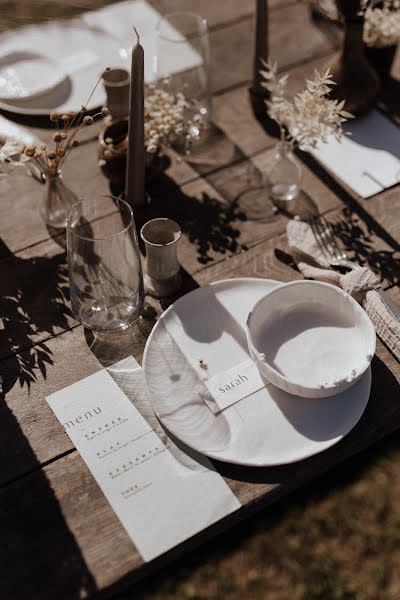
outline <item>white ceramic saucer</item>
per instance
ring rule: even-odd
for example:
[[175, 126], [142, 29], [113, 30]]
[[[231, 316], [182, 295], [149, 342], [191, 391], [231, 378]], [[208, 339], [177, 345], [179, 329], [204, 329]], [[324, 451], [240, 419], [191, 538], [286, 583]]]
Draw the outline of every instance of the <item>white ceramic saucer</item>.
[[[259, 299], [280, 282], [262, 279], [239, 278], [217, 282], [194, 291], [181, 298], [164, 312], [151, 333], [145, 348], [143, 367], [151, 403], [155, 412], [165, 427], [188, 446], [210, 457], [223, 461], [250, 466], [272, 466], [295, 462], [325, 450], [339, 441], [354, 427], [364, 412], [369, 397], [371, 381], [370, 368], [355, 385], [341, 394], [322, 399], [310, 399], [294, 396], [269, 385], [215, 416], [199, 396], [198, 389], [205, 377], [229, 368], [249, 358], [245, 332], [245, 324], [249, 311]], [[200, 361], [208, 367], [207, 374], [200, 365]]]

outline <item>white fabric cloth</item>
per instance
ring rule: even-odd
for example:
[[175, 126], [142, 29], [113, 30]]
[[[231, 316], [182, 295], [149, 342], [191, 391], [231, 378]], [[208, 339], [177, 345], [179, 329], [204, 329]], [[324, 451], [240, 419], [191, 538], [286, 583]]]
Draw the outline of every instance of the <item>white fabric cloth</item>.
[[363, 118], [352, 120], [345, 123], [343, 128], [346, 134], [340, 142], [332, 137], [327, 143], [320, 143], [316, 149], [310, 153], [330, 171], [337, 176], [347, 185], [363, 198], [368, 198], [400, 182], [400, 128], [377, 110], [373, 110]]

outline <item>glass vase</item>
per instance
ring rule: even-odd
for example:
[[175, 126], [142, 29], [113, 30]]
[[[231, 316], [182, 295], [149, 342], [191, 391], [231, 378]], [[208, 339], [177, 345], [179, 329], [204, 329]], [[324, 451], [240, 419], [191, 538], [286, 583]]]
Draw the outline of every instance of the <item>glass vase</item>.
[[50, 173], [46, 174], [46, 185], [41, 210], [42, 217], [48, 226], [55, 229], [66, 229], [67, 216], [71, 206], [79, 199], [76, 195], [64, 182], [61, 171], [54, 173]]
[[285, 140], [283, 136], [274, 151], [270, 169], [267, 175], [267, 183], [270, 196], [274, 203], [284, 208], [286, 204], [295, 200], [300, 192], [300, 188], [302, 175], [302, 169], [294, 155], [292, 145]]

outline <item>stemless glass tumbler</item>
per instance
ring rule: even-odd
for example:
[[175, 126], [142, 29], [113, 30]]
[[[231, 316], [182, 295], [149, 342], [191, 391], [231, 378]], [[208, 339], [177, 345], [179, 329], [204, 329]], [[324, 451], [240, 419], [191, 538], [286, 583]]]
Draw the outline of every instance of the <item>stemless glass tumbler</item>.
[[183, 92], [189, 104], [187, 110], [186, 119], [191, 122], [187, 134], [195, 140], [201, 136], [201, 129], [207, 125], [211, 118], [210, 67], [210, 53], [207, 21], [202, 16], [187, 12], [177, 12], [165, 15], [159, 23], [157, 30], [157, 53], [155, 57], [155, 71], [158, 81], [165, 78], [169, 80], [170, 89], [174, 92]]
[[131, 207], [125, 201], [109, 196], [89, 196], [71, 206], [67, 221], [68, 260], [71, 301], [73, 312], [86, 328], [97, 331], [116, 331], [125, 329], [139, 317], [142, 309], [144, 296], [141, 263], [136, 231]]

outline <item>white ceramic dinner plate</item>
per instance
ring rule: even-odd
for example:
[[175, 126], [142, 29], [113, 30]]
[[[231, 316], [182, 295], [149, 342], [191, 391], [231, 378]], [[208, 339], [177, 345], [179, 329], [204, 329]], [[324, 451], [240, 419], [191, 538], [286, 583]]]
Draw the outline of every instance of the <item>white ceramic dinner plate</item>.
[[321, 399], [308, 399], [290, 395], [270, 384], [214, 416], [197, 392], [204, 379], [204, 365], [208, 366], [207, 375], [212, 376], [249, 358], [245, 330], [246, 319], [252, 306], [267, 292], [281, 283], [273, 280], [249, 278], [239, 278], [216, 282], [185, 295], [166, 310], [155, 326], [147, 342], [143, 360], [143, 367], [150, 401], [156, 414], [164, 426], [179, 439], [193, 449], [215, 459], [247, 466], [272, 466], [295, 462], [325, 450], [339, 441], [354, 427], [362, 415], [368, 401], [371, 383], [370, 368], [356, 384], [341, 394]]
[[[96, 31], [77, 24], [51, 22], [40, 27], [30, 26], [2, 36], [1, 43], [0, 70], [3, 63], [5, 70], [3, 75], [13, 69], [15, 77], [19, 78], [19, 85], [23, 93], [12, 98], [8, 93], [0, 94], [0, 108], [17, 114], [41, 116], [48, 116], [52, 111], [77, 110], [86, 102], [98, 79], [107, 66], [129, 68], [128, 61], [120, 56], [118, 41], [103, 31]], [[104, 104], [106, 99], [103, 86], [99, 84], [87, 107], [91, 111]], [[29, 56], [36, 71], [37, 76], [33, 81], [29, 70]], [[24, 57], [24, 61], [16, 61], [15, 57]]]
[[49, 93], [55, 88], [62, 83], [66, 76], [63, 70], [58, 67], [57, 63], [46, 57], [37, 53], [23, 51], [21, 52], [13, 52], [4, 56], [0, 56], [0, 100], [9, 103], [16, 103], [20, 101], [24, 102], [28, 99], [32, 99], [45, 93]]

